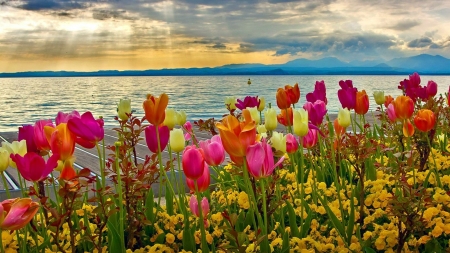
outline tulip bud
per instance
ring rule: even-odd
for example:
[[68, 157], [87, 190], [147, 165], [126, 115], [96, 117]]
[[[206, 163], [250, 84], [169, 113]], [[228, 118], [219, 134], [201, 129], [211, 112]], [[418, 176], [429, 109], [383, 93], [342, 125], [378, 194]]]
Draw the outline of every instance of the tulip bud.
[[317, 134], [318, 130], [314, 129], [309, 129], [309, 130], [308, 134], [303, 137], [301, 137], [301, 141], [304, 148], [309, 148], [313, 147], [317, 144], [318, 140], [318, 136]]
[[[8, 151], [10, 155], [12, 154], [16, 155], [16, 154], [21, 156], [23, 157], [27, 152], [26, 140], [25, 139], [18, 142], [19, 141], [14, 141], [11, 143], [4, 142], [2, 143], [2, 147], [3, 149]], [[17, 166], [15, 162], [10, 158], [9, 159], [9, 165], [12, 167], [17, 169]]]
[[437, 86], [436, 82], [430, 80], [427, 85], [426, 88], [426, 92], [428, 97], [434, 97], [437, 93]]
[[417, 128], [422, 131], [425, 132], [427, 132], [434, 128], [436, 121], [434, 113], [431, 110], [427, 109], [422, 109], [418, 111], [416, 116], [414, 118], [414, 122]]
[[225, 100], [225, 106], [226, 106], [228, 110], [235, 110], [237, 109], [236, 104], [236, 98], [234, 97], [226, 97]]
[[414, 132], [414, 127], [409, 120], [408, 118], [404, 123], [403, 126], [403, 133], [405, 137], [410, 137], [414, 134], [415, 130]]
[[299, 109], [294, 111], [293, 120], [293, 131], [296, 135], [301, 137], [305, 136], [308, 132], [309, 127], [308, 126], [308, 114], [306, 110], [302, 108]]
[[299, 145], [296, 139], [293, 134], [290, 134], [290, 133], [286, 135], [286, 149], [287, 153], [291, 154], [296, 152], [298, 148]]
[[173, 151], [177, 153], [183, 151], [185, 146], [185, 139], [184, 134], [182, 129], [174, 129], [170, 131], [170, 135], [169, 140], [170, 146]]
[[192, 180], [196, 180], [200, 178], [203, 174], [205, 165], [205, 161], [202, 152], [194, 146], [189, 146], [184, 150], [182, 158], [182, 164], [183, 170], [187, 178], [191, 179]]
[[250, 107], [252, 108], [247, 108], [250, 113], [251, 117], [255, 122], [258, 125], [260, 122], [260, 114], [257, 108], [255, 107]]
[[388, 117], [391, 122], [395, 122], [397, 119], [397, 117], [395, 111], [394, 105], [392, 103], [388, 105], [387, 109], [387, 113]]
[[375, 91], [373, 94], [375, 101], [377, 105], [381, 105], [384, 104], [384, 103], [386, 99], [384, 95], [384, 91]]
[[10, 155], [8, 151], [5, 148], [1, 147], [0, 147], [0, 172], [2, 172], [6, 170], [8, 168], [10, 159]]
[[281, 133], [274, 131], [270, 140], [272, 144], [272, 147], [281, 152], [286, 153], [286, 136], [285, 136]]
[[262, 111], [265, 109], [265, 98], [263, 97], [259, 97], [259, 104], [257, 109], [261, 112]]
[[129, 99], [120, 99], [117, 110], [118, 116], [122, 121], [128, 120], [129, 116], [130, 113], [131, 115], [131, 100]]
[[168, 108], [170, 109], [166, 109], [165, 114], [165, 118], [163, 122], [163, 125], [167, 126], [169, 129], [173, 129], [174, 127], [177, 123], [178, 122], [176, 110], [172, 109]]
[[182, 126], [186, 123], [187, 119], [187, 116], [185, 112], [183, 111], [178, 111], [176, 112], [177, 118], [177, 125]]
[[268, 131], [272, 131], [276, 129], [277, 125], [277, 114], [274, 108], [270, 108], [266, 110], [264, 114], [265, 120], [265, 126]]
[[[190, 199], [189, 204], [191, 211], [194, 215], [198, 217], [200, 216], [199, 211], [198, 205], [198, 201], [195, 195], [192, 195]], [[209, 203], [206, 197], [203, 197], [201, 204], [202, 214], [203, 218], [205, 218], [209, 212], [210, 208], [209, 207]]]
[[339, 109], [338, 116], [338, 121], [339, 125], [343, 127], [343, 128], [347, 128], [351, 123], [351, 119], [349, 110], [346, 108], [342, 109]]

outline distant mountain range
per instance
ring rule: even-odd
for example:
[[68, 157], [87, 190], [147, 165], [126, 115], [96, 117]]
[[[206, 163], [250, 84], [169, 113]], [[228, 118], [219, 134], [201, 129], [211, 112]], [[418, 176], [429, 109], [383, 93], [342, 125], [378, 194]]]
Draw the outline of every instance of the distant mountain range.
[[386, 75], [409, 74], [416, 72], [420, 74], [439, 75], [450, 75], [450, 59], [437, 55], [423, 54], [411, 57], [395, 58], [387, 62], [379, 61], [361, 61], [343, 62], [337, 58], [331, 57], [323, 58], [318, 60], [296, 59], [283, 64], [263, 65], [265, 64], [231, 64], [218, 67], [194, 68], [161, 69], [157, 70], [128, 70], [124, 71], [112, 70], [89, 72], [61, 71], [37, 71], [10, 73], [0, 73], [0, 77], [62, 77], [85, 76], [183, 76], [206, 75], [314, 75], [318, 74], [325, 75]]

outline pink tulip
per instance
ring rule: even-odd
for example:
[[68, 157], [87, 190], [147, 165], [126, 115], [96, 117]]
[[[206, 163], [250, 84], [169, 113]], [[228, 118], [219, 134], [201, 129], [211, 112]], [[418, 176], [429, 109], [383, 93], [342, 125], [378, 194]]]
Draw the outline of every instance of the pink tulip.
[[430, 80], [427, 85], [426, 88], [427, 97], [434, 97], [437, 93], [437, 86], [436, 82]]
[[237, 99], [237, 103], [235, 105], [238, 109], [243, 110], [247, 108], [256, 107], [258, 107], [260, 102], [257, 96], [256, 97], [246, 96], [243, 101], [239, 99]]
[[190, 141], [191, 139], [192, 128], [192, 124], [188, 121], [183, 125], [184, 129], [188, 132], [185, 135], [185, 139], [186, 141]]
[[8, 199], [0, 202], [0, 228], [6, 230], [17, 230], [22, 228], [29, 223], [32, 218], [33, 218], [39, 209], [38, 203], [32, 201], [31, 198], [23, 198], [21, 199], [18, 198], [14, 199]]
[[43, 157], [33, 152], [29, 152], [23, 157], [18, 154], [11, 154], [11, 158], [16, 164], [19, 171], [23, 178], [29, 181], [36, 182], [40, 181], [46, 178], [58, 165], [59, 155], [55, 154], [50, 157], [46, 162]]
[[356, 98], [357, 88], [354, 88], [351, 80], [347, 80], [345, 81], [341, 80], [339, 83], [341, 89], [338, 90], [338, 97], [341, 104], [343, 108], [346, 108], [350, 110], [355, 108], [356, 102]]
[[[198, 192], [203, 192], [207, 190], [209, 188], [210, 184], [210, 171], [207, 164], [205, 162], [203, 170], [203, 174], [197, 179], [197, 182]], [[195, 181], [190, 179], [187, 177], [186, 176], [186, 181], [187, 185], [192, 192], [196, 192]]]
[[[156, 132], [156, 128], [154, 125], [150, 125], [145, 128], [145, 137], [147, 145], [150, 151], [154, 153], [158, 153], [158, 141]], [[166, 147], [168, 143], [170, 135], [170, 131], [168, 127], [166, 126], [159, 126], [158, 131], [159, 129], [160, 147], [160, 151], [163, 151]]]
[[291, 154], [296, 152], [298, 148], [299, 145], [294, 135], [293, 135], [289, 133], [289, 134], [286, 135], [286, 149], [287, 153]]
[[96, 120], [93, 116], [91, 112], [88, 111], [81, 115], [81, 117], [73, 117], [69, 118], [67, 125], [68, 125], [69, 130], [77, 136], [76, 141], [81, 146], [89, 149], [95, 147], [96, 144], [104, 138], [104, 127], [103, 129], [104, 122], [102, 118]]
[[304, 148], [309, 148], [313, 147], [317, 144], [318, 140], [317, 130], [312, 128], [310, 128], [307, 135], [305, 136], [300, 138], [300, 139], [302, 143]]
[[323, 80], [321, 81], [316, 81], [315, 86], [315, 88], [313, 92], [307, 94], [306, 97], [307, 101], [313, 103], [317, 101], [318, 100], [324, 101], [325, 104], [327, 104], [326, 89], [326, 87], [324, 82]]
[[41, 151], [47, 151], [47, 153], [50, 149], [50, 145], [48, 140], [44, 131], [44, 126], [48, 126], [55, 127], [50, 119], [46, 120], [37, 120], [34, 126], [34, 139], [37, 149]]
[[272, 148], [264, 139], [263, 142], [252, 145], [247, 148], [247, 165], [248, 171], [251, 175], [257, 179], [270, 176], [278, 165], [281, 164], [284, 159], [283, 155], [278, 162], [274, 165], [274, 159], [273, 155]]
[[390, 103], [387, 109], [387, 113], [388, 117], [391, 122], [395, 122], [397, 119], [397, 117], [395, 111], [394, 104]]
[[34, 126], [32, 125], [24, 125], [21, 127], [19, 127], [18, 140], [18, 141], [25, 140], [26, 140], [27, 150], [27, 152], [33, 152], [37, 153], [39, 152], [36, 146], [36, 144], [34, 138]]
[[309, 119], [312, 124], [317, 126], [321, 124], [322, 124], [323, 119], [327, 112], [325, 103], [321, 100], [317, 100], [317, 101], [313, 103], [307, 101], [303, 107], [308, 113], [308, 115]]
[[202, 141], [199, 142], [199, 145], [203, 152], [206, 163], [211, 166], [216, 166], [221, 165], [225, 158], [225, 153], [220, 136], [218, 135], [214, 135], [210, 140]]
[[58, 112], [56, 117], [55, 119], [56, 125], [58, 125], [62, 123], [68, 123], [69, 120], [73, 118], [80, 118], [80, 115], [78, 111], [75, 110], [69, 113], [59, 112]]
[[187, 178], [191, 179], [192, 180], [196, 180], [200, 178], [203, 174], [205, 166], [205, 162], [204, 157], [200, 150], [195, 147], [197, 146], [187, 146], [184, 151], [182, 157], [182, 164], [183, 170]]
[[[190, 199], [189, 204], [191, 211], [194, 215], [198, 217], [200, 216], [198, 204], [198, 201], [195, 195], [192, 195]], [[208, 199], [205, 197], [202, 198], [201, 203], [202, 215], [205, 220], [208, 214], [210, 210]]]

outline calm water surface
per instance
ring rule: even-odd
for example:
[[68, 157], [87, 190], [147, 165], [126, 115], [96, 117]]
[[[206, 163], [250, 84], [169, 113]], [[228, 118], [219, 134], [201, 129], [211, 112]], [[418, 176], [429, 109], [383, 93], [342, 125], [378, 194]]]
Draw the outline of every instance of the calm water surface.
[[[336, 113], [340, 105], [337, 94], [339, 80], [351, 79], [356, 87], [360, 90], [364, 88], [370, 97], [371, 109], [375, 109], [375, 103], [372, 96], [374, 90], [384, 90], [385, 94], [400, 95], [401, 91], [397, 89], [398, 83], [408, 76], [190, 76], [174, 77], [170, 76], [156, 77], [84, 77], [62, 78], [0, 78], [0, 100], [2, 104], [0, 115], [0, 131], [14, 131], [23, 124], [32, 124], [39, 119], [54, 119], [58, 111], [68, 112], [74, 110], [81, 112], [92, 111], [95, 117], [103, 116], [105, 120], [105, 125], [110, 127], [115, 125], [116, 106], [120, 98], [130, 98], [132, 102], [132, 107], [139, 116], [143, 115], [142, 103], [148, 93], [159, 95], [164, 92], [169, 95], [169, 107], [179, 110], [185, 110], [189, 120], [206, 119], [212, 117], [219, 118], [227, 112], [223, 103], [225, 96], [233, 96], [240, 98], [259, 95], [265, 97], [267, 103], [275, 104], [275, 95], [277, 88], [290, 84], [299, 83], [301, 91], [301, 105], [305, 102], [305, 95], [314, 89], [315, 80], [324, 80], [327, 86], [328, 108], [329, 113]], [[450, 76], [421, 76], [422, 84], [426, 84], [428, 80], [434, 80], [438, 85], [440, 93], [447, 92], [450, 84]], [[247, 86], [247, 78], [251, 78], [252, 84]]]

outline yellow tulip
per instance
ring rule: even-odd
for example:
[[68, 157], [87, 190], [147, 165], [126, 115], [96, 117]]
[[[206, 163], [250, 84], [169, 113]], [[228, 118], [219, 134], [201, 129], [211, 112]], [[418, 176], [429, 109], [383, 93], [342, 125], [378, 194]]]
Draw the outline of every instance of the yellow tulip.
[[265, 126], [266, 125], [258, 125], [256, 129], [257, 129], [257, 133], [262, 134], [267, 132], [267, 130]]
[[184, 134], [182, 129], [173, 129], [170, 133], [169, 141], [171, 149], [175, 152], [178, 152], [176, 153], [183, 151], [185, 147], [185, 139]]
[[126, 114], [131, 114], [131, 100], [129, 99], [120, 99], [118, 106], [117, 113], [118, 111], [118, 117], [122, 120], [128, 120], [129, 116]]
[[306, 136], [309, 130], [308, 123], [308, 113], [305, 109], [301, 108], [297, 110], [294, 110], [293, 119], [293, 130], [296, 135], [301, 137]]
[[286, 153], [286, 136], [281, 133], [274, 131], [270, 140], [272, 144], [272, 147], [281, 152]]
[[375, 91], [373, 94], [375, 101], [377, 105], [381, 105], [384, 104], [384, 103], [386, 99], [384, 93], [384, 91]]
[[177, 111], [177, 125], [182, 126], [186, 123], [187, 119], [187, 116], [185, 112], [183, 111]]
[[174, 109], [170, 109], [170, 108], [165, 110], [165, 118], [163, 122], [163, 125], [167, 126], [169, 129], [173, 129], [176, 124], [177, 124], [178, 120], [176, 111]]
[[338, 113], [338, 122], [341, 127], [346, 128], [351, 124], [351, 122], [350, 111], [346, 108], [343, 109], [341, 108]]
[[8, 168], [10, 159], [10, 154], [5, 148], [1, 147], [0, 148], [0, 172], [4, 171]]
[[268, 131], [272, 131], [276, 129], [277, 125], [277, 114], [274, 108], [270, 108], [266, 110], [264, 114], [265, 120], [265, 126]]
[[225, 106], [230, 110], [235, 110], [236, 108], [236, 98], [234, 97], [226, 97], [225, 100]]
[[260, 122], [260, 114], [257, 108], [256, 107], [252, 107], [250, 108], [246, 108], [249, 110], [251, 117], [255, 122], [257, 124], [261, 123]]
[[265, 98], [263, 97], [259, 97], [259, 104], [257, 109], [261, 112], [262, 111], [265, 109]]
[[[17, 141], [13, 141], [12, 143], [4, 142], [2, 144], [2, 148], [8, 151], [10, 155], [11, 154], [18, 154], [23, 157], [27, 152], [26, 140], [24, 139], [19, 142]], [[14, 168], [17, 168], [16, 163], [11, 160], [13, 159], [9, 158], [9, 165]]]

